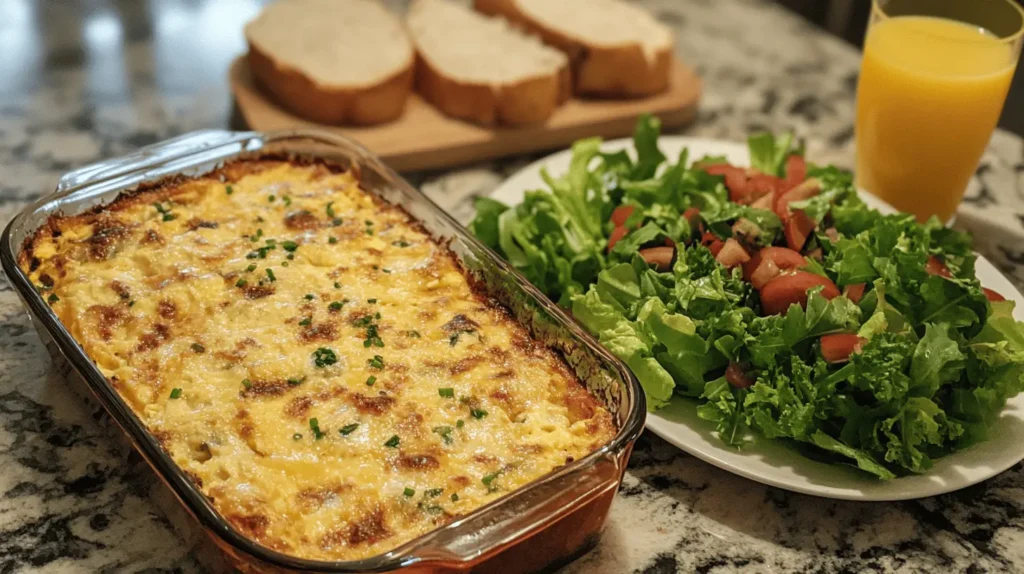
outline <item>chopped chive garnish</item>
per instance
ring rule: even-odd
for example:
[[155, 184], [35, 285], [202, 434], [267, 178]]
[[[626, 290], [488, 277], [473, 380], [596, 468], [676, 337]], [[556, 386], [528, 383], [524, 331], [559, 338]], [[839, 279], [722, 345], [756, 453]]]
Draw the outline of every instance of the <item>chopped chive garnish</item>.
[[247, 254], [246, 257], [248, 259], [265, 259], [268, 252], [276, 248], [276, 244], [270, 243], [271, 240], [267, 240], [268, 244], [255, 250]]
[[303, 436], [301, 433], [296, 433], [292, 435], [293, 440], [301, 440]]
[[331, 218], [335, 218], [336, 216], [335, 211], [334, 213], [333, 206], [334, 202], [332, 201], [327, 203], [325, 211], [326, 211], [326, 215]]
[[449, 445], [454, 442], [451, 436], [452, 428], [451, 426], [439, 426], [432, 429], [432, 432], [442, 437], [444, 444]]
[[59, 297], [55, 294], [51, 293], [48, 297], [47, 299], [48, 303], [53, 304], [59, 301]]
[[307, 326], [311, 324], [311, 317], [306, 317], [298, 323], [300, 327], [301, 326]]
[[457, 493], [453, 493], [450, 498], [452, 502], [457, 502], [459, 499], [459, 497]]
[[288, 196], [283, 196], [282, 200], [284, 201], [285, 206], [290, 206], [292, 203], [292, 199]]
[[368, 377], [366, 381], [366, 385], [370, 386], [374, 385], [377, 379], [377, 377], [372, 375]]
[[314, 435], [315, 440], [321, 440], [325, 435], [321, 431], [319, 426], [318, 419], [314, 417], [309, 419], [309, 426]]
[[153, 205], [156, 210], [162, 215], [162, 220], [166, 222], [174, 220], [177, 217], [171, 212], [169, 207], [166, 207], [160, 203], [154, 203]]
[[341, 286], [340, 282], [334, 282], [334, 288], [338, 289], [342, 287]]
[[338, 238], [333, 236], [332, 236], [328, 238], [328, 242], [331, 244], [335, 244], [338, 243]]
[[233, 192], [233, 188], [231, 185], [227, 185], [226, 188], [226, 193], [227, 195], [231, 195]]
[[404, 248], [404, 247], [408, 247], [410, 245], [407, 241], [403, 240], [400, 240], [392, 242], [392, 246], [393, 245]]
[[182, 393], [182, 389], [180, 388], [173, 388], [169, 396], [170, 399], [177, 399], [181, 397]]
[[379, 299], [373, 298], [369, 298], [371, 299], [367, 299], [367, 303], [372, 304], [376, 304], [378, 300]]
[[444, 492], [444, 488], [435, 488], [433, 489], [429, 489], [424, 492], [424, 495], [428, 497], [435, 498], [439, 496]]
[[454, 389], [450, 387], [445, 388], [439, 388], [438, 391], [439, 396], [446, 398], [454, 398]]
[[345, 302], [339, 301], [333, 301], [327, 306], [330, 311], [336, 312], [341, 310]]
[[191, 348], [194, 352], [199, 353], [204, 353], [206, 349], [205, 348], [204, 346], [198, 343], [192, 343]]
[[247, 272], [252, 272], [256, 270], [257, 266], [255, 263], [251, 263], [246, 269]]
[[341, 218], [334, 218], [332, 221], [332, 225], [335, 227], [342, 225], [343, 222]]
[[300, 385], [304, 381], [306, 377], [302, 377], [300, 378], [291, 378], [287, 379], [287, 383], [292, 386], [296, 386]]
[[394, 435], [388, 439], [384, 444], [384, 446], [392, 448], [398, 447], [400, 443], [400, 439], [398, 435]]
[[268, 198], [268, 202], [273, 202], [276, 200], [276, 196], [274, 195], [270, 195]]
[[268, 267], [265, 271], [270, 281], [276, 281], [276, 277], [272, 269]]
[[237, 282], [236, 281], [235, 286], [241, 288], [246, 286], [247, 285], [247, 281], [243, 278], [239, 278]]
[[288, 267], [289, 265], [288, 261], [282, 261], [280, 265], [283, 267]]
[[313, 300], [315, 297], [315, 295], [311, 293], [304, 295], [304, 298], [307, 300]]
[[360, 423], [351, 423], [340, 428], [339, 433], [344, 436], [348, 435], [355, 431], [358, 427]]
[[415, 490], [411, 488], [406, 487], [403, 491], [403, 495], [406, 497], [413, 497], [415, 494]]
[[337, 363], [337, 357], [334, 351], [328, 348], [320, 347], [312, 355], [316, 367], [321, 368]]
[[384, 369], [384, 361], [383, 357], [379, 355], [375, 355], [373, 358], [367, 361], [369, 366], [376, 369]]
[[473, 417], [477, 419], [481, 419], [487, 416], [487, 411], [483, 409], [477, 408], [473, 408], [470, 412]]
[[464, 427], [464, 423], [465, 424], [463, 419], [458, 419], [456, 422], [456, 428], [458, 428], [460, 429]]
[[381, 268], [381, 271], [388, 274], [392, 273], [392, 271], [390, 269], [386, 268]]
[[289, 260], [294, 260], [294, 253], [290, 253], [285, 257]]
[[[277, 243], [276, 239], [272, 238], [269, 238], [265, 240], [266, 247], [267, 246], [271, 248], [276, 247]], [[260, 231], [260, 235], [262, 235], [262, 230], [258, 230]]]
[[497, 479], [501, 473], [500, 469], [499, 471], [487, 475], [482, 478], [482, 482], [487, 488], [490, 493], [494, 491], [498, 488], [492, 483]]
[[378, 331], [378, 325], [371, 323], [372, 320], [369, 316], [362, 318], [364, 319], [371, 319], [363, 322], [367, 324], [366, 329], [366, 337], [363, 343], [364, 347], [368, 348], [372, 346], [380, 347], [384, 347], [384, 342], [380, 337]]
[[280, 242], [280, 244], [283, 249], [289, 252], [293, 252], [297, 249], [299, 245], [293, 241], [288, 240]]
[[252, 385], [251, 381], [247, 378], [241, 381], [242, 384], [245, 389], [251, 389], [253, 385]]
[[130, 300], [128, 304], [129, 307], [133, 307], [135, 303], [135, 301], [134, 300]]
[[421, 338], [421, 337], [420, 333], [416, 330], [408, 330], [410, 331], [406, 331], [406, 335], [411, 338]]

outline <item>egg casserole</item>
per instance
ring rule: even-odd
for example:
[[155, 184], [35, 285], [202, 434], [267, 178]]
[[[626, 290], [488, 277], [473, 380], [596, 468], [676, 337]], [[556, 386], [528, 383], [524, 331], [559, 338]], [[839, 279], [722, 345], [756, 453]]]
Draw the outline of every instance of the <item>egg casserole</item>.
[[297, 557], [326, 560], [360, 559], [391, 550], [597, 449], [617, 432], [611, 415], [585, 388], [560, 356], [538, 343], [503, 308], [476, 291], [454, 255], [403, 211], [360, 189], [357, 174], [318, 161], [264, 158], [236, 161], [197, 179], [182, 178], [132, 193], [82, 215], [52, 218], [25, 245], [19, 263], [71, 334], [167, 452], [238, 531], [265, 546]]

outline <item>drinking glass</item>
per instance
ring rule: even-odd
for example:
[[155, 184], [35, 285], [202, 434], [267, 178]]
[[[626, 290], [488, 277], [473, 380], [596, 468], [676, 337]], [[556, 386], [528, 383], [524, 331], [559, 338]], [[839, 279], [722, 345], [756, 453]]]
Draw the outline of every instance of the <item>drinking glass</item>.
[[874, 0], [865, 44], [857, 96], [856, 141], [856, 178], [859, 186], [922, 221], [933, 215], [946, 222], [952, 217], [979, 162], [999, 118], [1020, 55], [1024, 26], [1024, 10], [1012, 0]]

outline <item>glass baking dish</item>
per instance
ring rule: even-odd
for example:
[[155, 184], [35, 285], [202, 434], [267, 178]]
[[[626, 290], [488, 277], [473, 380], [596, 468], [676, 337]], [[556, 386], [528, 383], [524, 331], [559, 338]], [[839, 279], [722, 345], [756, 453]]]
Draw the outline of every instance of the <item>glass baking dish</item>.
[[[0, 260], [54, 360], [66, 360], [187, 512], [209, 536], [198, 556], [210, 569], [269, 572], [377, 572], [399, 570], [404, 573], [481, 572], [528, 572], [551, 568], [571, 560], [597, 542], [635, 441], [642, 429], [646, 411], [644, 395], [634, 375], [561, 310], [423, 194], [411, 186], [366, 149], [349, 139], [315, 130], [260, 132], [199, 131], [144, 148], [127, 156], [87, 166], [62, 176], [55, 192], [37, 200], [11, 221], [0, 238]], [[163, 450], [58, 319], [16, 263], [25, 241], [53, 214], [73, 215], [111, 202], [121, 193], [171, 177], [194, 176], [213, 170], [229, 160], [270, 154], [318, 157], [359, 171], [362, 188], [404, 208], [439, 240], [446, 241], [476, 284], [489, 296], [505, 305], [536, 339], [560, 352], [594, 396], [612, 412], [618, 432], [596, 451], [446, 525], [383, 554], [357, 561], [314, 561], [286, 555], [260, 545], [235, 530]]]

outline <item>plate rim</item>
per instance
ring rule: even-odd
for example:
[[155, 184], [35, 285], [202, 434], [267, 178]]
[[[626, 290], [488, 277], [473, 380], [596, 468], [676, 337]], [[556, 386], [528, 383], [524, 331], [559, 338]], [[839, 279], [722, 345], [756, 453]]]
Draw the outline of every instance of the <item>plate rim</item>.
[[[763, 484], [795, 492], [824, 498], [865, 502], [911, 500], [948, 493], [980, 483], [1006, 471], [1024, 459], [1024, 447], [970, 478], [965, 478], [954, 465], [957, 456], [988, 443], [992, 445], [992, 439], [945, 456], [937, 461], [946, 463], [945, 473], [950, 475], [954, 480], [941, 480], [943, 473], [926, 473], [895, 478], [888, 481], [874, 480], [862, 471], [850, 467], [851, 478], [864, 479], [865, 488], [857, 489], [852, 486], [792, 482], [772, 476], [761, 475], [744, 465], [723, 459], [720, 455], [731, 450], [725, 443], [720, 446], [709, 443], [707, 450], [701, 445], [686, 444], [685, 437], [678, 436], [666, 425], [679, 424], [696, 434], [700, 433], [685, 422], [675, 422], [659, 415], [657, 411], [648, 411], [644, 427], [676, 447], [707, 463], [726, 471]], [[533, 188], [516, 183], [522, 180], [539, 179], [540, 170], [550, 164], [568, 160], [573, 152], [570, 147], [537, 159], [506, 177], [488, 196], [497, 199], [512, 193], [523, 193]], [[741, 156], [749, 161], [746, 143], [713, 138], [671, 135], [661, 135], [658, 141], [660, 149], [680, 150], [684, 148], [703, 147], [721, 148], [727, 155]], [[1017, 303], [1015, 315], [1019, 316], [1024, 308], [1024, 298], [1002, 273], [983, 256], [975, 252], [981, 265], [990, 267], [999, 279], [1012, 289], [1008, 297]], [[859, 188], [858, 192], [869, 205], [883, 212], [897, 212], [894, 207]], [[632, 149], [633, 138], [617, 138], [602, 142], [602, 150]], [[785, 445], [778, 445], [792, 451], [793, 455], [810, 464], [832, 469], [847, 466], [822, 463], [806, 457]], [[1024, 392], [1008, 400], [1003, 412], [1008, 413], [1011, 406], [1024, 407]], [[1010, 413], [1019, 421], [1024, 422], [1024, 414]], [[686, 401], [684, 397], [673, 397], [677, 401]], [[875, 491], [872, 486], [884, 487]], [[757, 464], [769, 464], [759, 460]], [[509, 191], [515, 185], [518, 189]]]

